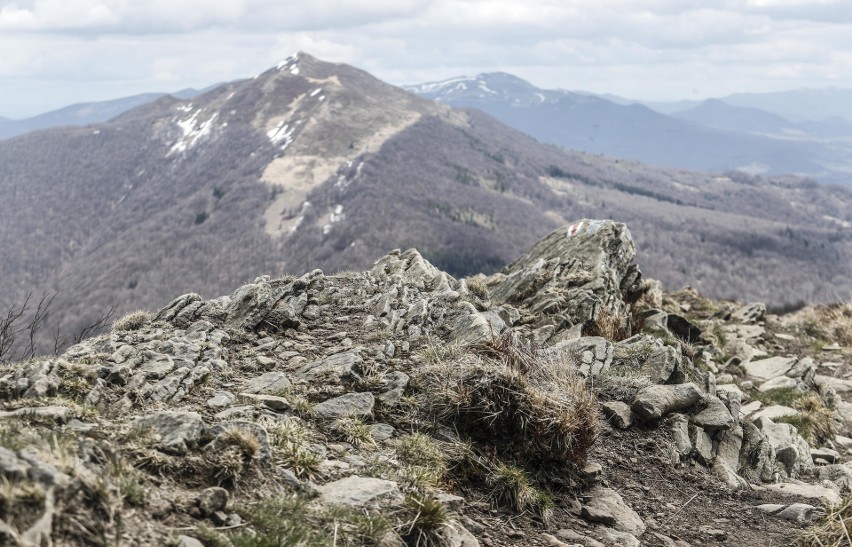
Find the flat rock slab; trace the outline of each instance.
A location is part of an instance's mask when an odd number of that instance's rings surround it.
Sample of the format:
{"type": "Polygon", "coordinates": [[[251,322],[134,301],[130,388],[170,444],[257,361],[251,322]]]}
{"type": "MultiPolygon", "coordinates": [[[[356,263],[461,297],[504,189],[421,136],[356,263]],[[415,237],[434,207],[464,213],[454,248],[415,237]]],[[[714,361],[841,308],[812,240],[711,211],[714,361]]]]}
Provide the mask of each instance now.
{"type": "Polygon", "coordinates": [[[756,508],[766,513],[782,519],[792,521],[801,524],[805,524],[814,520],[817,515],[817,508],[812,505],[801,503],[796,503],[788,506],[779,504],[765,504],[757,506],[756,508]]]}
{"type": "Polygon", "coordinates": [[[825,504],[834,505],[838,504],[842,501],[840,496],[835,490],[817,485],[808,484],[786,483],[780,483],[776,484],[770,484],[763,487],[767,490],[800,497],[809,500],[813,500],[825,504]]]}
{"type": "Polygon", "coordinates": [[[794,367],[798,360],[796,357],[779,357],[781,356],[742,363],[747,375],[760,380],[766,381],[777,377],[784,376],[794,367]]]}
{"type": "Polygon", "coordinates": [[[32,418],[46,420],[51,420],[63,424],[67,422],[73,414],[72,410],[67,407],[56,405],[37,407],[26,407],[17,409],[13,411],[4,411],[0,412],[0,419],[32,418]]]}
{"type": "Polygon", "coordinates": [[[226,391],[216,391],[213,396],[208,399],[205,404],[208,408],[215,409],[221,409],[230,405],[236,398],[233,393],[226,391]]]}
{"type": "Polygon", "coordinates": [[[598,486],[588,492],[590,499],[582,508],[581,516],[592,522],[597,522],[613,527],[617,530],[639,536],[645,531],[646,527],[639,515],[623,501],[622,497],[614,490],[598,486]]]}
{"type": "Polygon", "coordinates": [[[385,503],[398,503],[403,500],[403,496],[396,482],[375,478],[362,477],[354,475],[318,487],[318,491],[323,502],[328,504],[339,505],[355,508],[361,508],[379,505],[385,503]]]}
{"type": "Polygon", "coordinates": [[[278,412],[282,412],[290,408],[290,404],[285,398],[271,395],[262,395],[243,392],[245,393],[240,393],[240,397],[254,401],[271,410],[278,412]]]}
{"type": "Polygon", "coordinates": [[[312,413],[319,418],[334,419],[350,417],[367,418],[372,417],[375,403],[375,399],[372,393],[366,392],[360,393],[350,393],[331,399],[325,401],[314,406],[312,413]]]}
{"type": "Polygon", "coordinates": [[[692,422],[701,427],[708,432],[722,431],[730,429],[734,424],[734,420],[724,403],[720,399],[713,397],[707,407],[692,417],[692,422]]]}
{"type": "Polygon", "coordinates": [[[269,372],[248,381],[242,391],[246,393],[259,394],[274,394],[279,393],[291,387],[291,383],[287,375],[281,372],[269,372]]]}
{"type": "Polygon", "coordinates": [[[801,413],[793,408],[781,405],[772,405],[763,408],[754,413],[751,417],[752,423],[764,417],[773,420],[783,417],[790,417],[797,416],[801,413]]]}
{"type": "Polygon", "coordinates": [[[792,389],[798,387],[798,382],[796,379],[785,376],[778,376],[760,384],[757,389],[762,392],[765,392],[776,389],[792,389]]]}
{"type": "Polygon", "coordinates": [[[142,429],[150,429],[157,439],[161,448],[166,451],[181,454],[186,453],[189,447],[194,446],[200,437],[205,424],[200,415],[194,412],[164,411],[137,418],[134,423],[134,427],[142,429]]]}
{"type": "Polygon", "coordinates": [[[645,387],[638,392],[632,406],[634,413],[641,418],[648,421],[657,421],[670,412],[687,408],[695,404],[702,398],[702,394],[696,385],[691,383],[673,385],[656,385],[645,387]]]}
{"type": "Polygon", "coordinates": [[[814,380],[817,385],[821,387],[830,387],[835,390],[836,393],[848,393],[852,392],[852,380],[845,379],[822,375],[816,375],[814,380]]]}
{"type": "Polygon", "coordinates": [[[330,375],[340,377],[356,376],[355,370],[363,361],[358,350],[353,350],[346,352],[340,353],[328,356],[318,361],[312,362],[306,365],[301,369],[300,373],[308,378],[312,378],[323,375],[330,375]]]}
{"type": "Polygon", "coordinates": [[[609,401],[601,404],[602,411],[612,424],[621,429],[627,429],[632,425],[633,419],[632,411],[628,405],[619,401],[609,401]]]}

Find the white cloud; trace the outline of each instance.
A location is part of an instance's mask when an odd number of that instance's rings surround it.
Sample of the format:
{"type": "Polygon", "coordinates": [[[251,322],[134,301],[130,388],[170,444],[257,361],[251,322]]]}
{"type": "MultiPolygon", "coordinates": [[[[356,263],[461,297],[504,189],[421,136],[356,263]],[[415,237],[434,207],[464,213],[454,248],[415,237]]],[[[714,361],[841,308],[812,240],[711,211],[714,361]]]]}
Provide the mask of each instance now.
{"type": "Polygon", "coordinates": [[[296,50],[304,50],[324,60],[352,63],[396,84],[495,70],[513,72],[543,86],[609,92],[645,98],[716,96],[738,91],[761,91],[830,84],[852,87],[852,12],[838,0],[542,0],[523,2],[512,0],[315,0],[306,3],[267,0],[0,0],[0,115],[25,115],[77,101],[101,99],[145,91],[175,89],[252,76],[296,50]]]}

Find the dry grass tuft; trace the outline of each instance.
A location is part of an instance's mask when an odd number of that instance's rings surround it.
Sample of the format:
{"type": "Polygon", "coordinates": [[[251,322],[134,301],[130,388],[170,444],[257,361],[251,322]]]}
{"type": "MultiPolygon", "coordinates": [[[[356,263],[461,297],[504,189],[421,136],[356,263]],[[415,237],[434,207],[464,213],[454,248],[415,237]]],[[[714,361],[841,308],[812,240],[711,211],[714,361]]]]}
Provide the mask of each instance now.
{"type": "Polygon", "coordinates": [[[824,517],[816,524],[810,527],[800,534],[795,544],[801,547],[847,547],[852,546],[852,497],[848,497],[839,504],[827,508],[824,517]]]}
{"type": "Polygon", "coordinates": [[[136,310],[138,311],[131,312],[118,319],[113,323],[112,330],[115,331],[132,331],[137,330],[149,322],[152,317],[152,313],[145,310],[136,310]]]}
{"type": "Polygon", "coordinates": [[[260,453],[261,444],[257,437],[252,433],[236,427],[231,427],[216,438],[215,447],[206,451],[204,458],[207,466],[220,484],[235,485],[260,453]]]}
{"type": "Polygon", "coordinates": [[[370,426],[363,421],[357,418],[344,418],[336,421],[333,426],[334,430],[341,436],[344,441],[356,447],[362,448],[365,447],[375,447],[376,443],[372,436],[370,426]]]}
{"type": "Polygon", "coordinates": [[[453,423],[456,428],[483,442],[514,450],[536,460],[583,461],[596,438],[598,430],[598,415],[597,398],[570,366],[559,367],[515,342],[513,337],[505,335],[489,344],[477,346],[468,353],[452,362],[426,368],[422,378],[427,396],[423,403],[428,412],[441,421],[453,423]]]}
{"type": "Polygon", "coordinates": [[[805,311],[799,325],[803,332],[812,337],[822,341],[836,343],[842,346],[852,347],[852,300],[843,304],[820,305],[805,311]]]}
{"type": "Polygon", "coordinates": [[[526,473],[521,469],[515,466],[501,463],[494,468],[486,478],[486,482],[491,489],[489,497],[495,505],[509,507],[519,513],[532,511],[539,515],[546,524],[552,518],[554,505],[553,497],[547,492],[536,487],[526,473]]]}
{"type": "Polygon", "coordinates": [[[289,442],[278,448],[279,457],[278,464],[289,469],[296,475],[301,478],[309,478],[318,474],[322,463],[322,458],[316,453],[300,443],[294,442],[289,442]]]}
{"type": "Polygon", "coordinates": [[[466,278],[465,281],[468,289],[471,293],[482,301],[486,301],[489,296],[489,290],[484,278],[481,276],[466,278]]]}
{"type": "Polygon", "coordinates": [[[791,405],[801,413],[796,416],[786,416],[778,418],[774,421],[788,423],[795,426],[801,436],[810,442],[821,445],[834,438],[836,431],[834,419],[834,411],[826,406],[824,402],[818,394],[811,392],[798,397],[791,405]]]}
{"type": "Polygon", "coordinates": [[[530,345],[521,340],[510,328],[501,335],[490,340],[470,347],[469,351],[498,360],[507,367],[527,374],[536,365],[536,357],[530,345]]]}
{"type": "Polygon", "coordinates": [[[424,494],[410,494],[405,501],[407,508],[414,514],[409,520],[398,527],[399,534],[406,540],[408,544],[417,547],[436,547],[446,544],[440,532],[450,524],[450,513],[443,504],[432,496],[424,494]]]}
{"type": "Polygon", "coordinates": [[[605,306],[601,306],[598,311],[597,317],[594,323],[584,334],[588,336],[600,336],[614,342],[620,341],[628,338],[631,334],[623,318],[616,313],[605,306]]]}
{"type": "Polygon", "coordinates": [[[399,477],[400,481],[411,485],[419,490],[429,486],[438,486],[445,478],[447,471],[447,460],[444,451],[438,443],[429,436],[418,432],[400,438],[395,450],[397,458],[402,465],[400,469],[399,477]]]}

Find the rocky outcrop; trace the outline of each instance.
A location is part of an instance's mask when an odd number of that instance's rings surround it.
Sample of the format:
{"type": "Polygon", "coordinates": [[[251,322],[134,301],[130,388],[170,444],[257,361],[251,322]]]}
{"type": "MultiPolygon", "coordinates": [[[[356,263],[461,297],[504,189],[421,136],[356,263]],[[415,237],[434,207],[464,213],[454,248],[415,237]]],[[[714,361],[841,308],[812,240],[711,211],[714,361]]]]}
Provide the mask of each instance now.
{"type": "MultiPolygon", "coordinates": [[[[0,370],[0,475],[18,489],[34,487],[45,496],[28,506],[22,489],[13,492],[25,512],[0,515],[10,538],[73,543],[75,521],[107,538],[115,532],[98,507],[134,507],[122,522],[145,544],[193,541],[193,533],[173,538],[170,529],[192,530],[198,520],[237,533],[283,534],[265,516],[270,509],[315,533],[355,534],[355,514],[381,515],[382,545],[422,539],[449,545],[476,545],[489,534],[483,504],[442,490],[454,485],[493,506],[547,522],[556,496],[562,518],[581,519],[594,528],[577,535],[567,528],[547,539],[582,537],[584,544],[639,544],[656,517],[635,507],[605,479],[613,462],[583,462],[602,429],[614,436],[663,427],[668,439],[656,457],[672,466],[694,466],[728,489],[786,480],[773,488],[813,500],[831,501],[852,487],[852,473],[843,461],[852,439],[827,437],[832,422],[807,431],[803,425],[820,417],[840,421],[822,401],[843,409],[846,380],[818,373],[821,364],[806,356],[776,354],[765,342],[767,315],[761,306],[727,307],[696,318],[685,311],[696,294],[687,291],[678,310],[661,298],[633,265],[634,247],[626,226],[615,222],[585,220],[552,233],[497,275],[460,280],[436,269],[415,250],[390,252],[366,272],[327,276],[318,270],[299,277],[260,277],[229,295],[207,300],[194,293],[178,297],[145,322],[80,342],[62,355],[5,365],[0,370]],[[725,359],[725,348],[745,352],[725,359]]],[[[806,523],[813,515],[805,506],[784,504],[760,509],[769,516],[806,523]]]]}

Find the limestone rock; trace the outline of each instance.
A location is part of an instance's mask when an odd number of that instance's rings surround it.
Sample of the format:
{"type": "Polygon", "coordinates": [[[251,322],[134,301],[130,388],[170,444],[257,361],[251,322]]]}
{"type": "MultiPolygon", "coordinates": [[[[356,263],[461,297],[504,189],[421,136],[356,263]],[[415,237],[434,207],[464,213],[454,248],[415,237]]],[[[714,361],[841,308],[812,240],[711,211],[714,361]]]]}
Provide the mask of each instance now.
{"type": "Polygon", "coordinates": [[[690,426],[690,437],[693,447],[693,455],[696,460],[703,465],[709,467],[713,462],[715,456],[713,452],[713,446],[711,438],[702,428],[695,426],[690,426]]]}
{"type": "Polygon", "coordinates": [[[800,524],[807,524],[816,519],[818,513],[817,508],[811,505],[802,503],[795,503],[790,505],[770,504],[764,504],[757,506],[757,509],[781,519],[788,520],[800,524]]]}
{"type": "Polygon", "coordinates": [[[752,324],[765,320],[766,306],[762,303],[750,303],[741,307],[732,313],[731,317],[731,321],[746,324],[752,324]]]}
{"type": "Polygon", "coordinates": [[[835,490],[821,486],[803,483],[791,483],[766,484],[763,488],[773,491],[814,501],[823,504],[834,505],[838,504],[842,501],[840,496],[835,490]]]}
{"type": "Polygon", "coordinates": [[[140,417],[135,420],[134,427],[142,429],[149,429],[158,441],[158,446],[165,451],[182,454],[197,443],[204,427],[204,423],[200,415],[194,412],[168,411],[163,411],[140,417]]]}
{"type": "Polygon", "coordinates": [[[645,387],[638,392],[632,406],[634,413],[641,418],[648,421],[654,421],[658,420],[670,412],[685,409],[695,404],[701,399],[702,395],[698,387],[691,383],[673,385],[656,385],[645,387]]]}
{"type": "Polygon", "coordinates": [[[565,341],[556,344],[547,351],[548,355],[563,357],[576,364],[580,374],[584,377],[590,377],[595,378],[609,369],[613,361],[613,345],[603,337],[582,337],[577,339],[565,341]]]}
{"type": "Polygon", "coordinates": [[[692,422],[701,427],[708,432],[722,431],[730,429],[734,424],[734,420],[724,403],[718,397],[712,397],[707,407],[692,417],[692,422]]]}
{"type": "Polygon", "coordinates": [[[796,357],[782,357],[772,357],[755,361],[747,362],[743,364],[746,374],[759,380],[766,381],[778,377],[787,375],[791,371],[798,361],[796,357]]]}
{"type": "Polygon", "coordinates": [[[758,391],[765,392],[775,389],[794,389],[798,387],[799,383],[796,379],[785,376],[778,376],[762,383],[758,387],[758,391]]]}
{"type": "Polygon", "coordinates": [[[291,408],[290,404],[285,398],[271,395],[261,395],[249,393],[240,393],[240,396],[255,402],[271,410],[278,412],[282,412],[291,408]]]}
{"type": "Polygon", "coordinates": [[[670,420],[670,426],[675,449],[681,458],[688,456],[692,453],[693,445],[690,438],[688,418],[682,414],[672,414],[670,420]]]}
{"type": "Polygon", "coordinates": [[[797,416],[801,413],[793,408],[781,405],[772,405],[762,408],[750,416],[751,422],[756,422],[763,418],[767,418],[771,420],[774,420],[778,418],[791,416],[797,416]]]}
{"type": "Polygon", "coordinates": [[[228,491],[220,487],[211,487],[206,489],[198,496],[197,503],[202,515],[207,516],[226,507],[229,497],[228,491]]]}
{"type": "Polygon", "coordinates": [[[601,408],[605,415],[610,421],[614,425],[620,429],[628,429],[632,424],[633,420],[632,411],[628,405],[619,401],[609,401],[600,404],[601,408]]]}
{"type": "Polygon", "coordinates": [[[363,477],[353,475],[318,487],[319,494],[323,502],[334,505],[341,505],[357,509],[376,506],[385,503],[401,503],[403,496],[396,482],[382,479],[363,477]]]}
{"type": "Polygon", "coordinates": [[[374,395],[368,392],[350,393],[320,403],[314,406],[312,412],[318,417],[328,419],[334,419],[350,417],[367,418],[371,418],[373,414],[373,410],[375,403],[374,395]]]}
{"type": "Polygon", "coordinates": [[[441,544],[447,547],[479,547],[480,543],[473,534],[457,521],[453,521],[441,529],[439,533],[441,544]]]}
{"type": "Polygon", "coordinates": [[[637,513],[625,503],[620,495],[612,489],[597,486],[588,492],[589,500],[582,506],[582,516],[592,522],[599,522],[613,527],[617,530],[640,536],[644,533],[646,526],[637,513]]]}
{"type": "Polygon", "coordinates": [[[20,460],[14,452],[4,447],[0,446],[0,475],[10,480],[22,480],[26,478],[30,466],[27,462],[20,460]]]}
{"type": "Polygon", "coordinates": [[[337,378],[353,378],[358,376],[356,369],[364,362],[358,350],[353,350],[332,355],[306,365],[300,370],[301,374],[310,379],[322,376],[325,377],[331,376],[337,378]]]}
{"type": "Polygon", "coordinates": [[[582,220],[569,227],[556,230],[535,244],[532,249],[504,269],[502,282],[491,288],[491,300],[497,305],[508,303],[537,318],[538,326],[544,326],[550,317],[565,317],[571,325],[594,323],[606,307],[609,313],[620,317],[623,311],[622,294],[639,294],[641,275],[633,262],[635,248],[629,231],[624,224],[603,220],[582,220]],[[554,298],[557,293],[561,298],[554,298]]]}
{"type": "Polygon", "coordinates": [[[274,394],[279,393],[291,387],[291,383],[287,375],[282,372],[269,372],[250,380],[246,383],[242,390],[243,392],[255,394],[274,394]]]}

